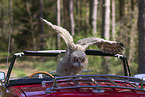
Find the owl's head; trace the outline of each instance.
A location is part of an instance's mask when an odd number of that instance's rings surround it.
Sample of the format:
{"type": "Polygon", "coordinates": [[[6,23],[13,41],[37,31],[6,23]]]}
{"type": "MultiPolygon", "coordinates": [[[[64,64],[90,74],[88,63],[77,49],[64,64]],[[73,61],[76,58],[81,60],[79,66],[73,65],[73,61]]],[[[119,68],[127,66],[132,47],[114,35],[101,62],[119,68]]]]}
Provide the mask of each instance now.
{"type": "Polygon", "coordinates": [[[79,51],[74,51],[70,56],[70,62],[74,67],[81,68],[85,66],[88,62],[86,55],[84,51],[78,50],[79,51]]]}

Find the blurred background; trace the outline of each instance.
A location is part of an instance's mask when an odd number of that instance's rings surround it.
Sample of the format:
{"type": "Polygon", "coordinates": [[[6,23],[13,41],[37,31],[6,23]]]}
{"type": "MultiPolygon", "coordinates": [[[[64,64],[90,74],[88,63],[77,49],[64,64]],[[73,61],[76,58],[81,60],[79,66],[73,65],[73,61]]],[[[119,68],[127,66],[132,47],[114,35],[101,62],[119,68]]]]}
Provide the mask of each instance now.
{"type": "MultiPolygon", "coordinates": [[[[49,27],[40,21],[36,16],[40,16],[55,24],[61,26],[67,29],[73,37],[75,42],[80,39],[88,37],[100,37],[108,40],[112,40],[124,43],[125,48],[122,54],[128,57],[128,60],[132,74],[138,73],[138,39],[139,41],[137,26],[138,16],[139,12],[138,7],[138,0],[0,0],[0,70],[5,70],[7,62],[7,57],[9,58],[8,62],[10,62],[13,54],[17,52],[21,52],[27,50],[40,50],[61,49],[65,49],[66,45],[61,37],[60,37],[49,27]]],[[[110,64],[114,64],[114,66],[107,65],[106,71],[109,72],[110,68],[114,68],[115,74],[119,73],[119,68],[117,65],[120,63],[118,62],[113,63],[114,59],[109,59],[110,64]]],[[[90,64],[96,64],[98,61],[100,65],[104,63],[102,57],[96,59],[90,64]]],[[[97,49],[96,46],[90,46],[89,49],[97,49]]],[[[89,60],[92,60],[92,57],[89,57],[89,60]]],[[[100,68],[95,68],[98,69],[100,68]]]]}

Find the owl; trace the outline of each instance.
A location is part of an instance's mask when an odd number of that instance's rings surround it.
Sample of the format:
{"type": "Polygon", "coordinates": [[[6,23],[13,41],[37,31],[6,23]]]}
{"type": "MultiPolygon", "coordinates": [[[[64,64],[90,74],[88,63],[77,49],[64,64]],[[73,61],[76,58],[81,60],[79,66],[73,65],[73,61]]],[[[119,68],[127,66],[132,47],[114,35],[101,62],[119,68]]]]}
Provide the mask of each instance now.
{"type": "Polygon", "coordinates": [[[55,25],[54,25],[46,20],[40,17],[39,18],[39,19],[48,25],[53,29],[54,29],[56,33],[60,35],[64,40],[66,44],[66,51],[65,55],[62,60],[60,60],[57,66],[57,67],[56,71],[58,75],[62,76],[73,75],[80,74],[87,65],[88,64],[88,60],[86,55],[85,53],[85,49],[89,46],[94,44],[95,45],[103,51],[103,52],[116,54],[122,50],[123,50],[124,46],[123,44],[115,41],[111,41],[105,40],[101,38],[94,37],[90,37],[78,40],[75,45],[74,41],[73,43],[73,38],[67,30],[59,26],[55,25]]]}

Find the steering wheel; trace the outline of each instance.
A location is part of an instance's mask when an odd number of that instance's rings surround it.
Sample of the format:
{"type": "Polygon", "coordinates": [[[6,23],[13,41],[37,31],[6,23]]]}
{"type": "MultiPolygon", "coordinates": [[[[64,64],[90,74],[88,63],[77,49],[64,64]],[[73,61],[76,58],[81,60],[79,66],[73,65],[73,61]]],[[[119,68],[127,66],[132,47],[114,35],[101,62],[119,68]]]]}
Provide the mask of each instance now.
{"type": "Polygon", "coordinates": [[[36,72],[30,75],[29,78],[32,78],[34,75],[39,74],[45,74],[51,77],[52,78],[53,78],[55,77],[51,74],[47,72],[41,71],[37,71],[39,72],[36,72]]]}

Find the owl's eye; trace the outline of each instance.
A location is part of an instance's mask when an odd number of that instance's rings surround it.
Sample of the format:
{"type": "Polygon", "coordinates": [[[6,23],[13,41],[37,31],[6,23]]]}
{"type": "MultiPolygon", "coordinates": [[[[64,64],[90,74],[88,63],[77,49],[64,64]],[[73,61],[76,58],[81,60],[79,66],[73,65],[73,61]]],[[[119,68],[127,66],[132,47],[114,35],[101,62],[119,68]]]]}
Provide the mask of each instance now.
{"type": "Polygon", "coordinates": [[[79,61],[76,57],[75,61],[78,62],[79,61]]]}
{"type": "Polygon", "coordinates": [[[84,59],[80,60],[83,62],[84,62],[84,59]]]}
{"type": "Polygon", "coordinates": [[[74,62],[78,62],[80,60],[76,57],[74,57],[74,62]]]}

